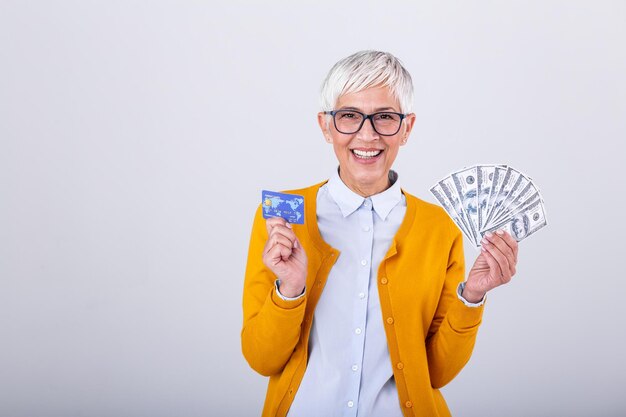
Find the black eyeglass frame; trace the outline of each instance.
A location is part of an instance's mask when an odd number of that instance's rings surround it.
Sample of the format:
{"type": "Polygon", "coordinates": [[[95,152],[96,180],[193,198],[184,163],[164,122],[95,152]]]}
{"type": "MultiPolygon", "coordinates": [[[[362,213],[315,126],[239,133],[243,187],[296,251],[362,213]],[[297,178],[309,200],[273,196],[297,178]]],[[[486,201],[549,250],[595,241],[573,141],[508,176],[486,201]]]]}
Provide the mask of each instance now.
{"type": "Polygon", "coordinates": [[[324,111],[323,113],[327,115],[331,115],[333,118],[333,122],[335,129],[339,132],[343,134],[354,134],[360,131],[364,124],[367,119],[369,119],[373,129],[378,134],[382,136],[392,136],[396,135],[399,131],[401,127],[403,119],[409,115],[407,114],[386,111],[373,113],[368,115],[363,113],[359,111],[346,109],[339,109],[341,110],[324,111]],[[360,114],[363,118],[358,128],[353,132],[347,133],[342,131],[338,129],[335,116],[339,112],[351,112],[360,114]],[[380,114],[392,114],[396,115],[400,118],[400,122],[398,125],[398,129],[392,134],[384,134],[380,132],[376,129],[373,117],[380,114]]]}

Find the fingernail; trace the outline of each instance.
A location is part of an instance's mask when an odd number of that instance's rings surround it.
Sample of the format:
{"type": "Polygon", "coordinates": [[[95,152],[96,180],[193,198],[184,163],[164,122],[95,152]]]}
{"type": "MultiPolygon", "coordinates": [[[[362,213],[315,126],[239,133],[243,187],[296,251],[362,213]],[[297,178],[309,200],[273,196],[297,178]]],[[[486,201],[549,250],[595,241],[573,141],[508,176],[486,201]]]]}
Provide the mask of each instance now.
{"type": "Polygon", "coordinates": [[[487,239],[484,239],[480,242],[483,243],[484,245],[488,245],[489,243],[487,239]]]}
{"type": "Polygon", "coordinates": [[[483,245],[481,248],[482,251],[486,252],[487,250],[483,245]]]}
{"type": "Polygon", "coordinates": [[[291,229],[292,229],[292,225],[288,222],[285,223],[286,227],[287,227],[291,229]]]}
{"type": "Polygon", "coordinates": [[[505,232],[501,229],[500,229],[495,232],[499,235],[503,235],[504,233],[505,232]]]}
{"type": "Polygon", "coordinates": [[[487,232],[486,231],[485,236],[490,237],[494,236],[493,235],[491,232],[487,232]]]}
{"type": "Polygon", "coordinates": [[[299,244],[298,246],[298,242],[296,239],[294,242],[294,248],[298,248],[299,244]]]}

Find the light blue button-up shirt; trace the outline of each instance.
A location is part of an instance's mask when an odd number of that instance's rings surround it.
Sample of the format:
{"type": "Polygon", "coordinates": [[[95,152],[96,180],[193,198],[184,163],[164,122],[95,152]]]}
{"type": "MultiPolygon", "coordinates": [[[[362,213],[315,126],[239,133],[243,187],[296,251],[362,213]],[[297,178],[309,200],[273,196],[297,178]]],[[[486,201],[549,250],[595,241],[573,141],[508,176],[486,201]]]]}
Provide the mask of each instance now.
{"type": "Polygon", "coordinates": [[[387,252],[406,212],[406,201],[397,181],[397,175],[392,171],[389,178],[394,184],[384,192],[365,198],[351,191],[342,181],[337,173],[317,192],[317,220],[321,235],[326,242],[341,252],[331,271],[315,310],[309,342],[309,356],[306,370],[289,412],[288,417],[329,417],[333,416],[388,417],[402,416],[387,345],[376,280],[379,264],[387,252]]]}

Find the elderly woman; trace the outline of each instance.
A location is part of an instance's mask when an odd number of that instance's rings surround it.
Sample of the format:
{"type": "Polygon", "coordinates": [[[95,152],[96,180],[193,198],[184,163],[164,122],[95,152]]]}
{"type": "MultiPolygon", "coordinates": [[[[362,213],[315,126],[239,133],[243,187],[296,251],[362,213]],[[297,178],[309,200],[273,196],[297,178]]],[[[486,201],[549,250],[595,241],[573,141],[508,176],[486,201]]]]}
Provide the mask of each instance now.
{"type": "Polygon", "coordinates": [[[270,377],[262,416],[318,417],[337,416],[449,416],[449,411],[439,389],[452,380],[470,358],[483,311],[485,293],[511,279],[515,272],[518,244],[509,234],[500,230],[484,237],[482,250],[465,280],[462,234],[442,209],[419,199],[400,188],[399,175],[391,169],[400,147],[406,143],[416,119],[411,110],[413,90],[410,74],[392,54],[365,50],[339,61],[329,73],[321,89],[322,110],[317,119],[325,140],[332,145],[340,166],[327,181],[292,192],[305,197],[305,224],[293,225],[278,217],[265,220],[259,207],[253,225],[244,286],[242,344],[243,353],[253,370],[270,377]]]}

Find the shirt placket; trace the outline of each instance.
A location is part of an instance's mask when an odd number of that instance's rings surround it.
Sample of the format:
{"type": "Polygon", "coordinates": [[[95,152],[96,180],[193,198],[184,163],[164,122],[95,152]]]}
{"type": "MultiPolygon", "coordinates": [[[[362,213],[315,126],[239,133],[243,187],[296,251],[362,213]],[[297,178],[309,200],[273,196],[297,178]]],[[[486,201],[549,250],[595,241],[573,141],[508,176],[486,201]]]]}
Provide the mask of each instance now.
{"type": "Polygon", "coordinates": [[[354,235],[359,237],[355,243],[358,248],[358,260],[359,264],[355,290],[353,302],[355,306],[351,355],[350,362],[345,365],[350,368],[351,380],[344,416],[356,416],[358,408],[359,395],[363,362],[365,342],[365,332],[367,321],[368,299],[372,257],[373,233],[373,209],[371,199],[367,198],[357,211],[359,229],[354,235]]]}

